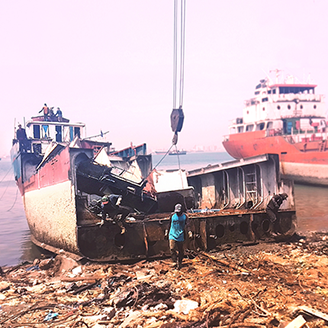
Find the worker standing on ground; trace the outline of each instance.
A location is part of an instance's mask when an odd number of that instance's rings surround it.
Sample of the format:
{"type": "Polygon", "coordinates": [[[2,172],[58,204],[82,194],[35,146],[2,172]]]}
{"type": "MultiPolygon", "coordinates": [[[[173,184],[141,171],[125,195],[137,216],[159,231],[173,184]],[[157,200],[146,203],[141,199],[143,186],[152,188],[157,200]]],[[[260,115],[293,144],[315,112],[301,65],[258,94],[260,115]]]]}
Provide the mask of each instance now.
{"type": "MultiPolygon", "coordinates": [[[[181,204],[175,204],[174,214],[170,217],[169,240],[169,246],[171,255],[173,262],[177,264],[177,269],[180,269],[182,266],[182,262],[184,255],[184,244],[185,238],[184,236],[185,230],[188,226],[188,219],[187,214],[183,213],[181,204]]],[[[192,234],[191,230],[187,233],[191,239],[192,234]]]]}
{"type": "Polygon", "coordinates": [[[278,212],[280,207],[284,200],[286,200],[289,196],[285,193],[281,193],[283,194],[278,194],[273,196],[267,205],[266,210],[267,215],[268,215],[273,226],[273,232],[277,234],[277,233],[281,233],[280,228],[280,219],[278,215],[278,212]]]}

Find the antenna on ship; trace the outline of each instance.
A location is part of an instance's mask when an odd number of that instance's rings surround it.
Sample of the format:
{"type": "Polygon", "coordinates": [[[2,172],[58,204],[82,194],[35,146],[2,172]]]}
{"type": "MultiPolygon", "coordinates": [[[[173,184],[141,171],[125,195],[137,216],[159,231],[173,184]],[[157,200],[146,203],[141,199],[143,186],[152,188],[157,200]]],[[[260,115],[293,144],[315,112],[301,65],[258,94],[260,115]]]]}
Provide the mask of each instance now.
{"type": "Polygon", "coordinates": [[[173,63],[173,109],[171,115],[171,128],[174,133],[172,141],[172,145],[176,145],[178,141],[178,132],[180,132],[182,128],[184,119],[183,108],[184,75],[184,66],[185,44],[185,20],[186,0],[180,0],[180,31],[179,33],[178,26],[179,0],[174,0],[174,40],[173,63]],[[179,87],[179,98],[177,103],[177,93],[179,87]],[[180,63],[178,63],[178,53],[180,56],[180,63]],[[178,37],[180,44],[180,48],[178,48],[178,37]],[[178,74],[178,66],[180,70],[178,74]],[[178,81],[180,82],[178,86],[178,81]]]}
{"type": "Polygon", "coordinates": [[[275,83],[278,84],[279,83],[279,79],[280,73],[282,70],[276,69],[274,69],[269,71],[271,72],[269,73],[274,72],[275,74],[276,79],[275,83]]]}

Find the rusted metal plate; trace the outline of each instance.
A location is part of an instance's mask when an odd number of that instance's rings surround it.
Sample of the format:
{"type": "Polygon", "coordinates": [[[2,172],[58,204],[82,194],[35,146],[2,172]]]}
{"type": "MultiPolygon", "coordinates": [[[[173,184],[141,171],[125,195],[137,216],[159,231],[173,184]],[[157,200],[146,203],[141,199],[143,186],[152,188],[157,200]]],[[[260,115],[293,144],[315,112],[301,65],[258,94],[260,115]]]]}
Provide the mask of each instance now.
{"type": "Polygon", "coordinates": [[[168,256],[169,252],[167,236],[170,214],[176,203],[180,202],[188,209],[199,208],[188,214],[190,218],[190,229],[193,233],[192,238],[186,238],[185,248],[209,250],[225,243],[252,241],[262,239],[270,229],[270,223],[265,212],[266,204],[273,193],[285,192],[290,196],[287,202],[283,204],[280,216],[283,233],[288,232],[296,219],[293,195],[293,184],[286,180],[280,180],[278,157],[273,155],[262,156],[244,161],[235,161],[188,172],[189,187],[183,190],[167,191],[154,195],[147,193],[143,190],[145,182],[130,181],[123,176],[111,174],[111,169],[93,162],[94,153],[92,148],[56,147],[40,165],[39,154],[27,153],[15,157],[14,165],[20,172],[18,183],[22,191],[27,220],[35,242],[57,251],[63,250],[98,261],[109,261],[168,256]],[[122,205],[131,207],[130,214],[120,222],[117,217],[111,216],[103,220],[101,211],[91,212],[92,201],[98,201],[107,193],[119,193],[122,197],[122,205]],[[156,210],[158,203],[161,211],[156,210]]]}

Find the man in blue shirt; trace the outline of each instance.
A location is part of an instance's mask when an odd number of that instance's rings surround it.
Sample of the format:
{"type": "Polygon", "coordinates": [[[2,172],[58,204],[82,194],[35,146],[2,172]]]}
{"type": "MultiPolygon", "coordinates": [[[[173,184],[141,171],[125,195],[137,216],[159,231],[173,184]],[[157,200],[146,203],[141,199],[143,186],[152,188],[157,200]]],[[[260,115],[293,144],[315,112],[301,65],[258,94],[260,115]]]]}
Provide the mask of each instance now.
{"type": "Polygon", "coordinates": [[[187,215],[183,213],[181,204],[176,204],[175,207],[174,213],[171,217],[169,233],[169,244],[172,260],[177,263],[177,269],[180,269],[182,265],[182,261],[184,256],[184,251],[183,246],[185,238],[184,237],[184,232],[187,225],[188,227],[188,219],[187,215]]]}

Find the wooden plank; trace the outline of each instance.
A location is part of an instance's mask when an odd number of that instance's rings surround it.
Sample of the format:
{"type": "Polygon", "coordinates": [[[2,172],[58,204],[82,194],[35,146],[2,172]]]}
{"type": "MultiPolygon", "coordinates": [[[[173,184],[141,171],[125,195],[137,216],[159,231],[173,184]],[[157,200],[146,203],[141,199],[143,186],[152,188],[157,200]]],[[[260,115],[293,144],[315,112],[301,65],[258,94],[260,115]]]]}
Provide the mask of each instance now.
{"type": "Polygon", "coordinates": [[[299,316],[289,323],[285,328],[299,328],[304,326],[305,323],[306,325],[306,321],[301,314],[300,316],[299,314],[299,316]]]}

